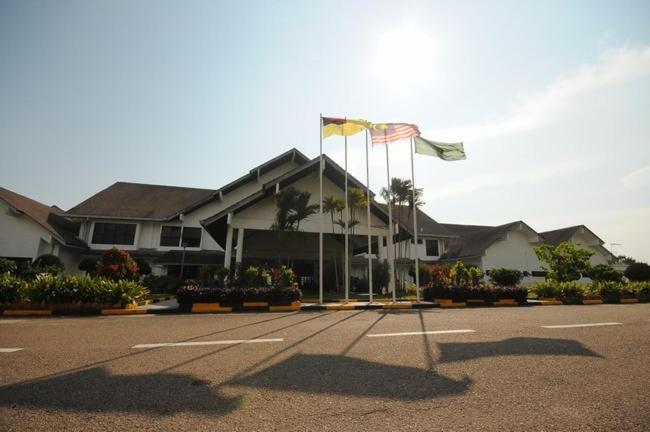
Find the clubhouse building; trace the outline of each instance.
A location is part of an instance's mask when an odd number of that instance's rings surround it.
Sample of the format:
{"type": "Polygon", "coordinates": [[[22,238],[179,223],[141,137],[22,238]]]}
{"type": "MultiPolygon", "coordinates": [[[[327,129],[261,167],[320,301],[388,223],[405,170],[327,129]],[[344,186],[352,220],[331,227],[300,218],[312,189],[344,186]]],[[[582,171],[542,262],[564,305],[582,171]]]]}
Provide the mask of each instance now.
{"type": "MultiPolygon", "coordinates": [[[[43,204],[0,187],[0,257],[28,261],[46,252],[61,256],[68,272],[75,273],[81,260],[86,257],[99,257],[105,250],[116,246],[150,262],[154,274],[180,275],[182,265],[184,277],[193,278],[201,265],[218,264],[228,267],[263,263],[292,265],[304,286],[318,282],[318,259],[320,220],[317,213],[301,221],[299,231],[282,233],[272,229],[276,216],[275,195],[289,187],[312,193],[309,204],[319,204],[319,158],[309,158],[295,148],[251,169],[243,176],[217,189],[205,189],[117,182],[66,211],[43,204]]],[[[583,225],[539,233],[521,220],[497,226],[440,224],[421,210],[417,209],[418,245],[414,244],[412,214],[408,207],[393,208],[394,247],[390,247],[387,207],[372,200],[369,223],[366,210],[356,212],[355,219],[359,222],[349,234],[352,276],[365,279],[369,251],[375,261],[394,260],[397,273],[407,274],[416,253],[423,262],[453,262],[460,260],[477,265],[485,271],[499,267],[516,268],[526,273],[525,284],[545,276],[532,247],[543,243],[556,244],[568,241],[593,251],[592,264],[612,263],[614,258],[597,235],[583,225]],[[367,239],[369,229],[373,247],[368,251],[367,239]]],[[[343,273],[344,233],[329,214],[324,214],[324,269],[325,289],[330,290],[343,273]]],[[[324,156],[323,181],[323,196],[344,197],[345,171],[329,157],[324,156]]],[[[348,185],[366,191],[365,185],[348,174],[348,185]]]]}

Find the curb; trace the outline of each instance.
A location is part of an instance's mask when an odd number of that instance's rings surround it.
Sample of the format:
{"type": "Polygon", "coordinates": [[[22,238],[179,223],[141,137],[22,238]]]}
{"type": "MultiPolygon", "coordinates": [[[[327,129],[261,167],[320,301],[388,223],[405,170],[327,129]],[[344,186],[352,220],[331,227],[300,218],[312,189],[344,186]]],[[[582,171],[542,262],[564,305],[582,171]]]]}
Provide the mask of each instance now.
{"type": "Polygon", "coordinates": [[[102,309],[100,313],[100,315],[104,316],[115,315],[131,315],[146,314],[148,310],[144,309],[131,308],[129,309],[102,309]]]}
{"type": "Polygon", "coordinates": [[[53,311],[51,310],[40,310],[32,309],[34,310],[26,309],[21,310],[4,310],[2,314],[4,316],[51,316],[53,311]]]}

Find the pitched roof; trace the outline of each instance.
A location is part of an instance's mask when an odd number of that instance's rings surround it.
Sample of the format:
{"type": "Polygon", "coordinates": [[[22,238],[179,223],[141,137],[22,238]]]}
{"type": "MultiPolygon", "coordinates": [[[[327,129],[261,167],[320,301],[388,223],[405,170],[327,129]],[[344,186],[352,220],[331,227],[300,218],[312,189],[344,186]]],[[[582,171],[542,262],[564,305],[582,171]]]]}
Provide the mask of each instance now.
{"type": "MultiPolygon", "coordinates": [[[[418,235],[427,235],[439,237],[456,238],[460,235],[453,232],[427,215],[424,211],[418,208],[417,211],[417,219],[418,235]]],[[[394,206],[392,209],[392,214],[407,230],[413,236],[413,216],[409,206],[394,206]]],[[[387,205],[381,204],[382,208],[387,209],[387,205]]]]}
{"type": "Polygon", "coordinates": [[[173,186],[118,182],[99,192],[66,212],[66,215],[76,217],[93,217],[165,221],[197,208],[216,198],[221,194],[226,194],[251,181],[256,181],[259,176],[289,161],[293,161],[299,164],[305,164],[309,159],[298,150],[294,148],[254,168],[247,174],[219,189],[205,189],[173,186]]]}
{"type": "Polygon", "coordinates": [[[571,241],[571,239],[576,232],[581,228],[583,228],[592,234],[598,239],[601,244],[605,243],[590,230],[584,225],[578,225],[544,232],[541,232],[540,235],[546,243],[556,246],[563,242],[571,241]]]}
{"type": "Polygon", "coordinates": [[[0,198],[5,201],[16,211],[26,215],[34,221],[52,234],[62,243],[68,246],[86,248],[86,243],[76,237],[76,233],[78,230],[78,225],[62,216],[62,210],[56,206],[49,206],[4,188],[0,186],[0,198]]]}
{"type": "Polygon", "coordinates": [[[522,221],[517,221],[498,226],[456,225],[458,224],[441,224],[446,228],[460,236],[459,239],[450,241],[446,250],[441,259],[444,260],[482,256],[487,248],[497,241],[505,238],[507,234],[511,229],[519,224],[522,224],[533,232],[535,232],[522,221]]]}
{"type": "MultiPolygon", "coordinates": [[[[307,163],[263,184],[261,189],[218,213],[200,222],[219,244],[225,243],[226,229],[225,221],[229,213],[234,213],[242,211],[274,193],[277,184],[281,189],[294,183],[298,180],[316,171],[317,173],[320,165],[320,159],[317,157],[307,163]]],[[[326,155],[323,155],[324,165],[325,169],[323,171],[323,175],[342,189],[344,188],[345,171],[338,164],[326,155]]],[[[371,211],[386,223],[388,222],[388,215],[382,205],[377,203],[373,199],[371,207],[371,211]]],[[[355,187],[367,191],[365,185],[348,173],[348,186],[355,187]]],[[[370,196],[375,196],[372,192],[370,196]]]]}
{"type": "Polygon", "coordinates": [[[66,212],[67,216],[84,217],[94,217],[128,219],[161,220],[166,220],[175,216],[185,208],[212,195],[215,190],[158,185],[143,184],[122,182],[117,182],[89,198],[66,212]]]}

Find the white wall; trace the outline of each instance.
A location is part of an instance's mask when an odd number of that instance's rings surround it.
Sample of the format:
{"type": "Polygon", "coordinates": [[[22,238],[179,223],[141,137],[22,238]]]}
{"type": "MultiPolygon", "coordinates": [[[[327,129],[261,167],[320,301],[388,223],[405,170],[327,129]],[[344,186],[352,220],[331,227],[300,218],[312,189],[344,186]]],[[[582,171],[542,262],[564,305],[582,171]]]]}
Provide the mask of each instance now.
{"type": "Polygon", "coordinates": [[[600,247],[600,242],[595,238],[587,233],[581,233],[579,232],[574,235],[572,239],[572,243],[590,251],[594,252],[594,254],[590,259],[590,263],[595,266],[601,264],[608,265],[609,256],[604,253],[600,247]]]}
{"type": "MultiPolygon", "coordinates": [[[[238,228],[269,229],[274,222],[276,209],[274,197],[269,196],[256,204],[236,214],[233,219],[233,227],[238,228]]],[[[291,186],[303,191],[309,191],[311,195],[310,204],[319,204],[319,179],[317,171],[299,180],[291,186]]],[[[319,232],[320,228],[319,214],[315,214],[300,223],[300,231],[307,232],[319,232]]],[[[355,228],[355,235],[367,235],[367,212],[365,208],[356,210],[355,218],[361,222],[355,228]]],[[[323,178],[323,196],[332,195],[344,199],[344,191],[328,179],[323,178]]],[[[373,214],[371,214],[371,235],[387,235],[387,229],[386,224],[373,214]]],[[[324,233],[332,233],[332,224],[330,214],[323,214],[324,233]]],[[[334,225],[335,232],[340,233],[341,231],[338,225],[334,225]]],[[[337,213],[334,220],[339,218],[337,213]]]]}
{"type": "Polygon", "coordinates": [[[488,270],[496,268],[506,268],[517,269],[523,271],[537,271],[541,270],[540,263],[535,253],[533,247],[537,244],[531,244],[529,234],[522,230],[511,230],[507,235],[507,239],[497,241],[487,248],[482,259],[482,266],[483,270],[488,270]]]}
{"type": "Polygon", "coordinates": [[[16,257],[29,258],[33,259],[39,255],[39,248],[48,250],[42,253],[51,253],[52,234],[28,216],[23,214],[17,215],[10,210],[11,207],[3,200],[0,200],[0,256],[5,257],[16,257]]]}

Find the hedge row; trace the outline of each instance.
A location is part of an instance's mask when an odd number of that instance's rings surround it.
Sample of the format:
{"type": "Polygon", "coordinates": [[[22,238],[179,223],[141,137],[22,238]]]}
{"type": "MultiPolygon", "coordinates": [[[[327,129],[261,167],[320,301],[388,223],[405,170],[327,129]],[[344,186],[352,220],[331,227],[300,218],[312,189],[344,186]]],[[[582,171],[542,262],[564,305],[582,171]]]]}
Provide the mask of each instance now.
{"type": "Polygon", "coordinates": [[[523,287],[502,287],[498,286],[494,287],[486,286],[453,286],[436,285],[423,288],[423,296],[426,301],[434,301],[434,299],[451,299],[455,302],[464,302],[471,299],[483,300],[487,302],[493,302],[502,299],[513,299],[521,303],[526,301],[528,294],[527,288],[523,287]]]}
{"type": "Polygon", "coordinates": [[[302,296],[300,289],[295,287],[276,288],[272,287],[246,288],[218,288],[191,286],[184,286],[177,291],[177,300],[180,305],[190,305],[194,303],[207,303],[236,304],[246,302],[267,302],[270,304],[288,304],[294,301],[298,301],[302,296]]]}
{"type": "Polygon", "coordinates": [[[27,304],[54,305],[82,303],[87,304],[116,305],[124,305],[141,299],[147,295],[148,291],[141,285],[131,280],[112,280],[87,276],[40,274],[33,280],[29,281],[5,273],[0,276],[0,304],[9,305],[27,304]]]}
{"type": "Polygon", "coordinates": [[[628,283],[609,281],[603,281],[586,284],[575,282],[559,282],[551,280],[547,280],[532,285],[530,291],[539,298],[556,298],[568,302],[579,302],[586,298],[600,298],[606,302],[617,303],[622,298],[637,298],[642,301],[650,301],[650,282],[632,282],[628,283]]]}

